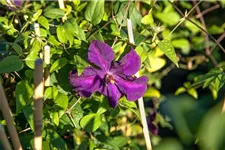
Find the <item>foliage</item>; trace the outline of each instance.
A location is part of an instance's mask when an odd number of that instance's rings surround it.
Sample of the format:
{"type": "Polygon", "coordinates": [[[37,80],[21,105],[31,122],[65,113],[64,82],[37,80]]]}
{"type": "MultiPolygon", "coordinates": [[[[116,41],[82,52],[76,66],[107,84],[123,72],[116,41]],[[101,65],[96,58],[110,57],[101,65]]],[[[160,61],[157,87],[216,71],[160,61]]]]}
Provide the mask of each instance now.
{"type": "MultiPolygon", "coordinates": [[[[112,46],[117,62],[133,47],[141,59],[142,67],[139,73],[149,77],[148,88],[144,97],[146,106],[146,111],[149,115],[153,111],[157,110],[157,114],[152,122],[159,130],[159,135],[151,135],[152,143],[155,150],[171,149],[176,150],[185,149],[223,149],[225,137],[221,135],[224,125],[224,115],[207,111],[216,104],[220,105],[221,94],[224,90],[225,75],[224,50],[218,44],[221,40],[215,42],[215,38],[223,37],[225,25],[221,17],[225,17],[223,12],[225,4],[223,1],[218,2],[214,1],[202,2],[193,7],[195,3],[184,1],[175,2],[163,1],[82,1],[78,0],[70,1],[65,1],[65,8],[60,10],[57,2],[44,1],[24,1],[22,5],[12,4],[10,7],[8,2],[3,0],[0,3],[0,80],[4,86],[14,118],[15,124],[24,149],[33,149],[33,103],[32,99],[33,91],[33,72],[35,59],[42,57],[44,46],[48,44],[51,48],[51,65],[50,69],[51,79],[51,85],[45,89],[44,100],[44,114],[43,143],[44,149],[137,149],[144,149],[145,146],[137,103],[127,101],[125,97],[121,98],[116,108],[111,108],[106,98],[98,93],[92,94],[91,98],[82,98],[72,90],[68,80],[68,72],[75,69],[80,75],[89,64],[87,54],[88,48],[92,40],[100,40],[112,46]],[[127,17],[132,20],[135,45],[129,43],[126,22],[127,17]],[[217,9],[201,17],[197,9],[202,11],[210,8],[217,5],[217,9]],[[34,27],[35,22],[40,24],[40,37],[35,34],[34,27]],[[175,9],[187,10],[184,17],[175,9]],[[179,75],[184,73],[184,79],[179,75]],[[216,102],[210,99],[218,99],[216,102]],[[194,101],[192,97],[199,100],[194,101]],[[216,116],[211,121],[212,116],[216,116]],[[204,24],[201,19],[205,20],[204,24]],[[213,17],[209,17],[212,13],[213,17]],[[203,32],[207,29],[207,33],[203,32]]],[[[6,124],[0,113],[0,124],[6,124]]]]}

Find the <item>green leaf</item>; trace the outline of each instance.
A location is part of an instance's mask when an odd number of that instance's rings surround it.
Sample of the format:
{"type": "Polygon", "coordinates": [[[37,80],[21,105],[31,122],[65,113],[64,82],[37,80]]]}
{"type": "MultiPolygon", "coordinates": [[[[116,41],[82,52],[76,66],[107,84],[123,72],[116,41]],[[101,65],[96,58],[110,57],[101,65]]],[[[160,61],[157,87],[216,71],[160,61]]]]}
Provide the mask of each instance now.
{"type": "Polygon", "coordinates": [[[44,13],[44,17],[45,16],[52,19],[62,18],[65,14],[65,12],[63,10],[55,8],[51,9],[49,9],[44,13]]]}
{"type": "Polygon", "coordinates": [[[157,18],[166,24],[171,25],[169,26],[173,26],[176,25],[179,21],[180,17],[178,13],[176,12],[172,6],[173,5],[168,5],[163,9],[163,13],[162,11],[160,11],[156,13],[154,13],[155,17],[157,18]]]}
{"type": "Polygon", "coordinates": [[[37,20],[42,13],[42,10],[41,9],[37,11],[33,16],[31,21],[34,22],[37,20]]]}
{"type": "Polygon", "coordinates": [[[36,56],[39,54],[35,53],[31,53],[26,57],[25,62],[26,64],[29,68],[34,69],[35,60],[40,57],[36,56]]]}
{"type": "Polygon", "coordinates": [[[38,19],[38,23],[40,24],[47,29],[49,29],[49,23],[47,19],[43,16],[40,16],[38,19]]]}
{"type": "MultiPolygon", "coordinates": [[[[194,34],[196,34],[202,30],[195,25],[189,21],[187,20],[185,20],[184,25],[194,34]]],[[[191,20],[195,23],[201,27],[203,26],[201,24],[200,21],[197,20],[192,18],[191,20]]]]}
{"type": "Polygon", "coordinates": [[[88,5],[85,12],[85,19],[91,22],[95,25],[96,25],[101,22],[102,19],[104,14],[104,1],[102,0],[95,0],[93,1],[89,1],[88,5]]]}
{"type": "Polygon", "coordinates": [[[74,55],[74,63],[76,66],[76,70],[77,68],[78,75],[81,75],[84,70],[88,65],[88,63],[82,59],[79,55],[74,55]]]}
{"type": "Polygon", "coordinates": [[[12,56],[8,56],[1,61],[0,62],[0,73],[8,73],[21,70],[23,68],[23,64],[21,60],[22,59],[20,59],[16,56],[14,55],[10,55],[12,56]]]}
{"type": "Polygon", "coordinates": [[[66,33],[68,33],[64,35],[67,36],[68,41],[69,39],[70,46],[74,45],[73,44],[74,38],[73,34],[74,36],[73,32],[74,34],[73,26],[70,22],[66,21],[68,22],[65,22],[64,26],[63,26],[66,33]]]}
{"type": "Polygon", "coordinates": [[[66,58],[62,57],[62,58],[57,59],[52,65],[50,69],[50,73],[51,73],[60,69],[66,65],[68,60],[66,58]]]}
{"type": "MultiPolygon", "coordinates": [[[[75,128],[79,129],[81,128],[79,124],[80,121],[83,116],[84,112],[79,103],[78,103],[72,108],[74,109],[70,110],[70,115],[71,113],[72,118],[68,118],[70,117],[66,114],[65,114],[61,117],[61,121],[65,124],[70,124],[71,126],[75,126],[75,128]]],[[[74,103],[78,100],[75,98],[73,98],[68,107],[69,108],[71,108],[72,105],[74,105],[74,103]]]]}
{"type": "Polygon", "coordinates": [[[176,90],[175,95],[178,95],[182,93],[186,92],[186,88],[182,87],[180,87],[176,90]]]}
{"type": "Polygon", "coordinates": [[[30,84],[26,81],[21,81],[17,83],[15,92],[16,96],[16,114],[20,113],[21,110],[27,105],[29,100],[32,96],[33,92],[33,90],[30,86],[30,84]]]}
{"type": "Polygon", "coordinates": [[[67,34],[65,29],[64,26],[60,25],[57,27],[57,36],[60,42],[65,43],[67,42],[67,35],[65,34],[67,34]]]}
{"type": "Polygon", "coordinates": [[[52,112],[50,112],[50,116],[55,125],[58,126],[59,124],[59,116],[58,112],[54,111],[52,112]]]}
{"type": "Polygon", "coordinates": [[[188,40],[187,39],[179,38],[180,39],[176,39],[172,41],[172,45],[176,48],[180,48],[181,49],[183,54],[189,54],[190,50],[190,45],[188,40]]]}
{"type": "Polygon", "coordinates": [[[44,95],[46,99],[49,99],[56,98],[56,97],[58,93],[58,89],[57,88],[53,86],[54,87],[48,87],[45,91],[44,95]]]}
{"type": "Polygon", "coordinates": [[[68,100],[69,102],[67,95],[60,93],[59,92],[54,101],[55,105],[54,108],[58,110],[59,114],[59,118],[61,118],[61,117],[65,112],[68,106],[68,100]]]}
{"type": "Polygon", "coordinates": [[[74,32],[76,37],[80,39],[81,40],[86,41],[86,34],[85,34],[83,29],[79,26],[78,25],[76,21],[76,19],[72,18],[71,17],[68,21],[72,26],[72,32],[74,32]]]}
{"type": "Polygon", "coordinates": [[[138,118],[139,119],[140,119],[140,115],[138,110],[137,107],[136,103],[134,102],[129,101],[125,98],[127,97],[123,97],[119,100],[119,104],[120,106],[125,108],[133,112],[138,118]]]}
{"type": "Polygon", "coordinates": [[[171,43],[170,41],[165,39],[165,40],[160,41],[158,44],[159,47],[161,51],[163,51],[168,58],[178,67],[179,67],[177,60],[176,55],[174,48],[171,43]]]}
{"type": "Polygon", "coordinates": [[[197,76],[195,79],[195,81],[192,86],[195,86],[205,81],[206,80],[211,79],[209,78],[215,77],[223,73],[223,71],[221,70],[213,70],[204,75],[197,76]]]}
{"type": "Polygon", "coordinates": [[[57,130],[48,129],[46,130],[44,130],[42,136],[43,138],[44,136],[44,141],[50,141],[50,149],[54,150],[56,149],[63,150],[68,149],[67,146],[66,142],[64,141],[56,131],[57,130]]]}
{"type": "Polygon", "coordinates": [[[79,123],[84,114],[84,113],[83,109],[82,109],[80,104],[76,104],[76,106],[71,110],[71,114],[73,117],[75,125],[75,127],[79,129],[80,127],[79,123]]]}
{"type": "Polygon", "coordinates": [[[159,90],[156,89],[152,87],[150,88],[148,88],[144,96],[145,97],[151,97],[160,98],[161,95],[159,90]]]}
{"type": "Polygon", "coordinates": [[[144,62],[145,61],[147,57],[147,53],[141,46],[137,46],[135,50],[136,50],[137,54],[140,56],[141,60],[141,62],[144,62]]]}
{"type": "Polygon", "coordinates": [[[90,114],[85,116],[81,119],[80,124],[80,126],[84,129],[89,132],[93,132],[97,130],[100,126],[102,122],[101,115],[97,114],[90,114]]]}
{"type": "Polygon", "coordinates": [[[23,113],[32,130],[34,130],[34,126],[33,113],[33,108],[32,110],[31,106],[25,106],[23,110],[23,113]]]}
{"type": "Polygon", "coordinates": [[[152,13],[150,13],[146,15],[142,18],[141,23],[145,24],[146,25],[153,25],[154,23],[154,22],[153,18],[152,13]]]}
{"type": "Polygon", "coordinates": [[[198,98],[198,94],[196,90],[197,89],[192,88],[191,89],[187,89],[189,90],[187,91],[189,95],[190,95],[196,99],[198,98]]]}
{"type": "Polygon", "coordinates": [[[59,46],[60,44],[61,43],[57,41],[55,37],[56,36],[51,35],[50,37],[49,35],[48,42],[54,46],[59,46]]]}
{"type": "Polygon", "coordinates": [[[116,137],[115,137],[111,140],[112,144],[117,146],[121,148],[122,148],[127,144],[128,144],[129,139],[127,138],[129,137],[118,136],[116,137]]]}
{"type": "Polygon", "coordinates": [[[15,43],[15,45],[14,43],[12,47],[16,52],[20,57],[23,53],[23,51],[21,47],[21,46],[15,43]]]}
{"type": "Polygon", "coordinates": [[[106,145],[111,149],[116,150],[120,150],[118,146],[114,143],[111,141],[113,141],[111,137],[108,137],[102,134],[100,134],[96,136],[96,139],[102,143],[102,144],[106,145]]]}

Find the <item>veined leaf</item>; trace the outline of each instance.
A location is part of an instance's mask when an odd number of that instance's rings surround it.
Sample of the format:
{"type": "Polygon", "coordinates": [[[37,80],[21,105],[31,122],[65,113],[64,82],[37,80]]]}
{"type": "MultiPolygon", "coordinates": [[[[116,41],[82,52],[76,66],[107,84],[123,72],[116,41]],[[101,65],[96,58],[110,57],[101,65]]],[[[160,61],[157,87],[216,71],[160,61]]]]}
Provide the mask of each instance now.
{"type": "Polygon", "coordinates": [[[97,114],[90,114],[85,116],[81,119],[80,124],[81,127],[89,132],[93,132],[97,130],[100,126],[102,122],[101,115],[97,114]]]}
{"type": "Polygon", "coordinates": [[[66,65],[68,60],[67,59],[63,57],[64,58],[60,58],[56,60],[53,64],[50,69],[50,73],[52,73],[52,72],[60,69],[66,65]]]}
{"type": "Polygon", "coordinates": [[[159,47],[161,51],[163,51],[168,58],[178,67],[179,67],[177,60],[176,55],[174,48],[171,43],[170,41],[165,39],[165,40],[160,41],[158,44],[159,47]]]}
{"type": "Polygon", "coordinates": [[[21,81],[17,83],[16,88],[16,114],[20,113],[20,112],[23,108],[23,107],[27,105],[30,98],[32,97],[33,89],[31,88],[29,83],[25,81],[21,81]]]}
{"type": "Polygon", "coordinates": [[[12,56],[9,56],[5,58],[1,61],[0,62],[0,73],[9,73],[14,71],[18,71],[22,69],[23,68],[23,64],[21,60],[21,58],[20,60],[17,56],[13,55],[10,55],[12,56]]]}
{"type": "Polygon", "coordinates": [[[67,34],[65,29],[64,26],[60,25],[57,27],[57,36],[60,42],[65,43],[67,42],[67,35],[65,34],[67,34]]]}
{"type": "Polygon", "coordinates": [[[92,0],[94,1],[89,1],[89,3],[86,9],[85,14],[85,19],[86,19],[91,22],[95,25],[96,25],[101,22],[102,19],[104,14],[104,1],[102,0],[92,0]]]}
{"type": "Polygon", "coordinates": [[[45,12],[44,15],[45,16],[52,19],[61,18],[65,15],[65,12],[63,10],[55,8],[51,9],[50,9],[45,12]]]}

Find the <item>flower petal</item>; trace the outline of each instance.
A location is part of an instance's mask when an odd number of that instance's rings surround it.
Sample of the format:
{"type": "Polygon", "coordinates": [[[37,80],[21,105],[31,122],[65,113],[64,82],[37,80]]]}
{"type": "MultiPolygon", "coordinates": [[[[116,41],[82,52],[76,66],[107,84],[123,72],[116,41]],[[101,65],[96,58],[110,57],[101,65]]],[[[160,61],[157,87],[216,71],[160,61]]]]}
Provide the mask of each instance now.
{"type": "Polygon", "coordinates": [[[135,51],[135,50],[131,48],[130,52],[123,57],[120,61],[120,65],[122,68],[124,74],[127,75],[133,75],[140,69],[141,65],[141,61],[139,56],[135,51]]]}
{"type": "Polygon", "coordinates": [[[100,70],[91,67],[87,67],[79,77],[77,73],[78,72],[73,71],[69,72],[69,81],[75,92],[77,92],[80,96],[87,97],[91,96],[92,93],[99,90],[100,89],[102,89],[102,75],[100,70]]]}
{"type": "Polygon", "coordinates": [[[148,79],[147,77],[143,76],[139,78],[130,80],[126,80],[118,76],[116,76],[116,83],[118,86],[118,87],[123,94],[126,95],[127,99],[131,101],[137,100],[138,99],[143,96],[146,91],[147,87],[147,83],[148,79]]]}
{"type": "Polygon", "coordinates": [[[107,94],[110,106],[114,108],[117,106],[118,102],[118,100],[122,95],[118,89],[115,84],[113,84],[109,83],[108,86],[108,93],[107,94]]]}
{"type": "Polygon", "coordinates": [[[112,61],[114,58],[114,54],[112,48],[108,45],[100,41],[99,41],[95,40],[97,41],[92,41],[92,42],[89,47],[88,54],[88,58],[89,62],[90,62],[96,65],[102,69],[102,70],[106,72],[110,69],[112,61]]]}

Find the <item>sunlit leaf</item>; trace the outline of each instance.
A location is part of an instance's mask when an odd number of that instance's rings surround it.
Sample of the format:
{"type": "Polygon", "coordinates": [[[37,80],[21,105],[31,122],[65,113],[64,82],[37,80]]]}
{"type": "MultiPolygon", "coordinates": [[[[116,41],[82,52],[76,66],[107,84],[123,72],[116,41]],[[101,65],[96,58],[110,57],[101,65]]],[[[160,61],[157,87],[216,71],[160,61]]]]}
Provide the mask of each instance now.
{"type": "Polygon", "coordinates": [[[66,43],[68,39],[67,38],[67,34],[65,29],[64,26],[60,25],[57,27],[57,36],[59,41],[63,43],[66,43]]]}
{"type": "Polygon", "coordinates": [[[60,69],[66,65],[68,60],[66,58],[62,57],[62,58],[57,59],[52,65],[50,69],[50,72],[52,72],[56,71],[60,69]]]}
{"type": "Polygon", "coordinates": [[[160,98],[161,95],[159,90],[156,89],[152,87],[150,88],[148,88],[144,96],[145,97],[151,97],[160,98]]]}
{"type": "Polygon", "coordinates": [[[180,87],[176,90],[175,95],[178,95],[183,93],[187,91],[186,88],[182,87],[180,87]]]}
{"type": "Polygon", "coordinates": [[[102,20],[104,13],[104,1],[102,0],[95,0],[93,1],[89,1],[88,5],[85,12],[85,18],[89,21],[93,23],[95,25],[97,25],[102,20]]]}
{"type": "Polygon", "coordinates": [[[43,16],[40,16],[38,19],[38,23],[40,24],[47,29],[49,29],[49,23],[47,19],[43,16]]]}
{"type": "Polygon", "coordinates": [[[165,40],[160,41],[158,44],[158,45],[160,49],[161,50],[162,50],[169,59],[178,67],[179,67],[178,64],[175,51],[173,46],[172,46],[171,42],[165,39],[165,40]]]}
{"type": "Polygon", "coordinates": [[[198,94],[196,90],[197,89],[192,88],[191,89],[187,89],[189,90],[187,91],[189,95],[190,95],[196,99],[198,98],[198,94]]]}
{"type": "Polygon", "coordinates": [[[44,11],[44,16],[45,16],[52,19],[61,18],[65,15],[65,12],[63,10],[56,8],[52,8],[54,9],[48,9],[45,13],[44,11]]]}
{"type": "Polygon", "coordinates": [[[101,115],[97,114],[90,114],[85,116],[81,119],[80,124],[80,126],[84,129],[89,132],[93,132],[98,129],[102,122],[101,115]]]}

